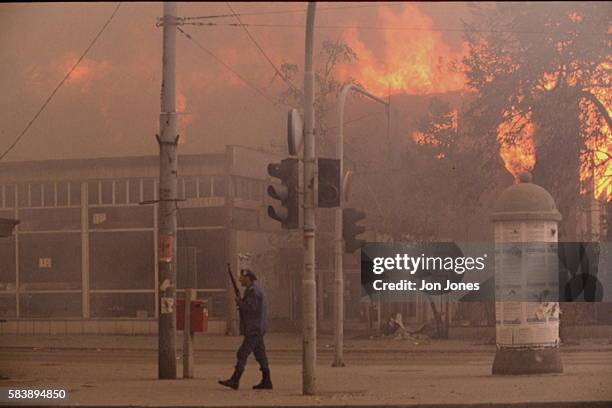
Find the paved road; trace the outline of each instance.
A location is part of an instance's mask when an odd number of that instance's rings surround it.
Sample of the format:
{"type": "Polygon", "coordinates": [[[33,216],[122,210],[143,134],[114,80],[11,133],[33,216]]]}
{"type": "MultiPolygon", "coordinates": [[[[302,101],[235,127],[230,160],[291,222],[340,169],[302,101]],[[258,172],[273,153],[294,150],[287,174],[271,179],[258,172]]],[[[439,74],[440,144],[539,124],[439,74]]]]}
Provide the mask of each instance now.
{"type": "MultiPolygon", "coordinates": [[[[240,391],[225,390],[216,384],[216,380],[230,375],[235,355],[232,351],[196,352],[196,379],[157,381],[157,353],[151,350],[14,350],[0,349],[0,374],[11,378],[0,381],[0,387],[61,387],[69,389],[69,404],[101,405],[192,406],[310,406],[341,405],[382,406],[420,404],[459,404],[496,403],[487,407],[510,406],[526,406],[557,407],[572,406],[597,407],[612,406],[612,363],[612,351],[562,353],[566,373],[558,375],[500,377],[490,375],[493,356],[492,352],[450,353],[360,352],[353,350],[346,353],[347,368],[330,368],[332,353],[319,353],[317,376],[318,396],[301,396],[301,353],[294,351],[273,352],[271,357],[275,387],[274,392],[255,392],[249,388],[259,380],[255,362],[251,358],[240,391]]],[[[178,361],[179,378],[182,369],[178,361]]]]}

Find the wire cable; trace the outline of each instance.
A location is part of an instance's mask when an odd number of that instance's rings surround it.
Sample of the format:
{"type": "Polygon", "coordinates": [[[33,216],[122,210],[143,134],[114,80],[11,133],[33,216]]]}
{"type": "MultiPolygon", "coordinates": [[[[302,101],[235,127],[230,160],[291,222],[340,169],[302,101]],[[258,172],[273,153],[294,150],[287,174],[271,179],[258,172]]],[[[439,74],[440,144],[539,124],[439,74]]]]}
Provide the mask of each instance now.
{"type": "MultiPolygon", "coordinates": [[[[405,3],[399,2],[394,3],[382,3],[362,5],[335,7],[317,7],[317,12],[323,11],[368,8],[386,6],[394,6],[405,5],[405,3]]],[[[284,10],[261,12],[240,13],[236,15],[240,16],[270,15],[282,14],[303,13],[307,10],[305,9],[294,9],[292,10],[284,10]]],[[[185,21],[194,20],[209,19],[220,18],[235,17],[236,14],[220,14],[218,15],[192,16],[193,17],[182,17],[181,20],[185,21]]]]}
{"type": "MultiPolygon", "coordinates": [[[[316,25],[315,29],[347,29],[368,30],[391,31],[423,31],[446,32],[479,33],[519,34],[543,34],[547,35],[556,34],[566,34],[595,35],[607,36],[611,34],[607,32],[581,32],[549,31],[513,30],[494,30],[461,28],[427,27],[399,27],[377,26],[355,25],[316,25]]],[[[275,24],[253,23],[245,23],[239,24],[235,23],[193,22],[183,22],[182,25],[205,26],[232,26],[236,27],[240,26],[264,28],[285,28],[304,29],[305,25],[295,24],[275,24]]]]}
{"type": "Polygon", "coordinates": [[[117,13],[122,3],[120,1],[97,34],[89,44],[85,50],[76,62],[51,93],[44,102],[40,108],[13,142],[0,156],[0,161],[11,151],[12,151],[22,138],[28,131],[50,102],[59,90],[82,61],[106,29],[117,13]]]}
{"type": "Polygon", "coordinates": [[[273,68],[278,76],[294,91],[297,91],[297,89],[293,83],[279,70],[271,59],[255,39],[251,34],[245,25],[243,24],[238,15],[231,6],[229,2],[226,2],[226,4],[231,11],[238,22],[243,28],[250,39],[265,58],[273,68]]]}
{"type": "Polygon", "coordinates": [[[196,45],[198,48],[206,53],[233,74],[239,79],[246,85],[252,89],[258,94],[271,103],[275,106],[282,104],[289,107],[294,107],[281,100],[272,98],[263,91],[253,84],[247,80],[230,66],[211,51],[203,46],[188,33],[181,28],[182,27],[177,26],[177,30],[196,45]]]}

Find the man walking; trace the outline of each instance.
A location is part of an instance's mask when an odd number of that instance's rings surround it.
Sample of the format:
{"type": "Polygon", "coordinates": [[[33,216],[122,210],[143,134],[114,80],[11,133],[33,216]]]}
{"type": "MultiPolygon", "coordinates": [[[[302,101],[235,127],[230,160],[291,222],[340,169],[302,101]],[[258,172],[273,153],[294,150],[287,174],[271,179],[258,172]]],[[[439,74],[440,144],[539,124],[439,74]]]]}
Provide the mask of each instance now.
{"type": "Polygon", "coordinates": [[[236,303],[239,310],[240,322],[240,332],[244,337],[242,344],[237,353],[237,361],[233,375],[227,380],[219,381],[220,384],[233,389],[238,389],[240,379],[245,367],[247,358],[252,352],[260,366],[262,373],[262,378],[261,382],[253,387],[253,389],[273,389],[264,342],[264,337],[266,330],[266,305],[263,291],[254,283],[257,278],[253,272],[247,269],[243,269],[240,273],[239,281],[245,289],[242,299],[236,295],[236,303]]]}

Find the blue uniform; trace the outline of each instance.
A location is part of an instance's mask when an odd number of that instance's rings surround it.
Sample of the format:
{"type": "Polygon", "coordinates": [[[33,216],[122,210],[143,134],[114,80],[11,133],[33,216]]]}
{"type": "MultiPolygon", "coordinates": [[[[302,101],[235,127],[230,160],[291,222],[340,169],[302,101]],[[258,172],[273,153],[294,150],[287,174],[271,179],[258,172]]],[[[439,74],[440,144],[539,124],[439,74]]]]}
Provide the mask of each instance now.
{"type": "Polygon", "coordinates": [[[267,327],[266,318],[267,309],[263,291],[257,286],[253,284],[245,290],[243,297],[238,301],[238,305],[240,318],[240,332],[244,337],[243,342],[237,353],[237,359],[236,370],[240,372],[244,371],[247,359],[252,351],[261,368],[262,372],[269,371],[268,364],[263,337],[265,335],[267,327]]]}

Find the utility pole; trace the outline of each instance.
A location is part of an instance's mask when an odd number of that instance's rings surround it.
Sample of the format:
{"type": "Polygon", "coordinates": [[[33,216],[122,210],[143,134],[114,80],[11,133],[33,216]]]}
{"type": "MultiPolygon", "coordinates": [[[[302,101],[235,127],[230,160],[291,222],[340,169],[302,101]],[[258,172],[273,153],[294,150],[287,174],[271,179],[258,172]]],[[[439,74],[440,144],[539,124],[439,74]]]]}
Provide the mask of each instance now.
{"type": "MultiPolygon", "coordinates": [[[[345,365],[343,359],[343,332],[344,310],[344,286],[343,263],[343,218],[344,192],[340,191],[340,206],[335,209],[335,232],[334,253],[335,267],[334,292],[335,296],[334,319],[334,345],[335,351],[334,360],[332,364],[333,367],[342,367],[345,365]]],[[[344,109],[347,95],[351,91],[360,93],[369,98],[388,107],[388,102],[368,92],[362,88],[353,84],[347,84],[342,89],[339,97],[338,118],[338,138],[336,146],[336,158],[339,159],[339,169],[341,180],[343,179],[343,141],[344,109]]]]}
{"type": "Polygon", "coordinates": [[[176,207],[177,181],[177,149],[178,135],[177,131],[175,75],[176,55],[175,48],[176,44],[177,6],[175,2],[163,2],[163,45],[162,70],[160,128],[157,138],[160,150],[160,166],[158,216],[159,221],[158,232],[158,267],[159,271],[158,286],[160,305],[158,324],[158,379],[176,379],[176,295],[175,291],[176,275],[176,245],[177,223],[176,207]]]}
{"type": "Polygon", "coordinates": [[[316,391],[316,293],[315,266],[315,185],[316,181],[315,150],[314,84],[313,59],[314,27],[316,2],[308,2],[305,47],[304,98],[304,178],[303,182],[304,190],[304,265],[302,285],[302,303],[303,357],[303,395],[314,395],[316,391]]]}

